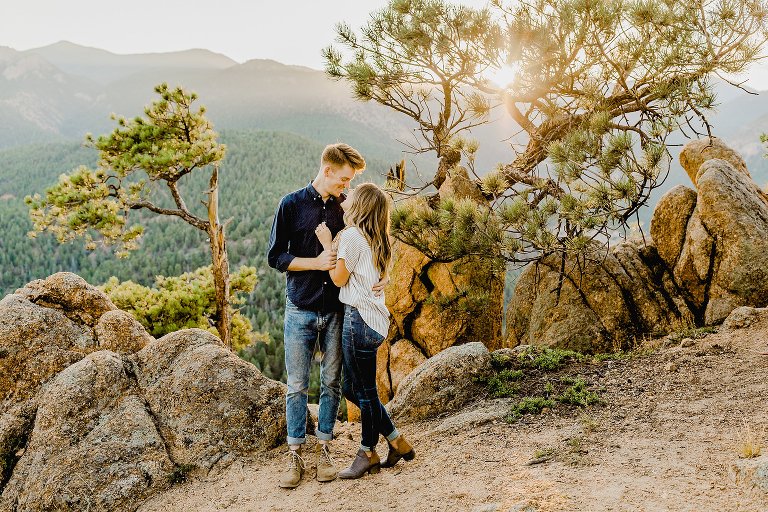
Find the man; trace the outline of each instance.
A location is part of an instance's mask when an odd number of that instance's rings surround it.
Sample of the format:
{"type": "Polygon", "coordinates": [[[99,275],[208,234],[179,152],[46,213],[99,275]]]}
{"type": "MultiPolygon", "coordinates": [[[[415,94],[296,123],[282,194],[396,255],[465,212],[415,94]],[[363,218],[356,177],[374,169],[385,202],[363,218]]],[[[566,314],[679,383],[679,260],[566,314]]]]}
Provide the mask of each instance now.
{"type": "MultiPolygon", "coordinates": [[[[279,204],[273,222],[268,253],[268,262],[271,267],[287,274],[287,292],[284,331],[285,360],[287,373],[286,415],[289,451],[288,469],[280,478],[279,485],[284,488],[296,488],[299,484],[305,468],[300,449],[306,441],[307,404],[311,362],[316,341],[322,354],[320,369],[321,388],[317,430],[317,480],[321,482],[333,481],[339,475],[329,454],[329,443],[332,439],[340,398],[340,376],[342,364],[341,337],[343,318],[343,305],[338,301],[339,290],[330,279],[328,271],[336,266],[336,253],[332,250],[323,251],[314,229],[324,221],[334,236],[344,227],[343,214],[340,204],[345,198],[344,193],[356,175],[365,170],[365,161],[358,151],[343,143],[328,145],[322,153],[320,170],[314,180],[306,187],[286,195],[279,204]]],[[[376,286],[383,289],[383,282],[376,286]]]]}

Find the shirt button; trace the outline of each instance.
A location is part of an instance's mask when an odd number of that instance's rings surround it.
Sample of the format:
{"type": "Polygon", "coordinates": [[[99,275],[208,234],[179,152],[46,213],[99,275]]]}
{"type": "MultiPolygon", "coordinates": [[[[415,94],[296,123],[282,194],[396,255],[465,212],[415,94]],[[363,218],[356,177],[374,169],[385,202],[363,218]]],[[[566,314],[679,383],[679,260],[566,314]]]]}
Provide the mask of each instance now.
{"type": "Polygon", "coordinates": [[[327,282],[322,283],[325,285],[327,285],[327,282]]]}

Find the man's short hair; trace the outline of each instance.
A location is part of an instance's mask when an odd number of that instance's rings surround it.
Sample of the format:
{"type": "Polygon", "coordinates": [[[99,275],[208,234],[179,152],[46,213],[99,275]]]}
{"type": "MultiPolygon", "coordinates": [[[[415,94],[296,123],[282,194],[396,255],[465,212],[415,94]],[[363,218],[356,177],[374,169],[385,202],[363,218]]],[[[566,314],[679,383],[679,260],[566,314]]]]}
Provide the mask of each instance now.
{"type": "Polygon", "coordinates": [[[366,166],[365,160],[359,152],[350,146],[344,143],[337,143],[326,146],[321,157],[321,167],[327,164],[333,165],[335,167],[341,167],[348,164],[357,173],[362,172],[366,166]]]}

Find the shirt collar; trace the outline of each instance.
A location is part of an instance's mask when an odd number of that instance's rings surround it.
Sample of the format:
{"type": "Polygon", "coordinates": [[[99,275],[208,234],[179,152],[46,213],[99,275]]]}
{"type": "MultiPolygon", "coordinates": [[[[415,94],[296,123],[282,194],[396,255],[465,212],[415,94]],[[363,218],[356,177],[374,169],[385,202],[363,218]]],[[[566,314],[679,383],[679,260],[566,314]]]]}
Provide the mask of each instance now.
{"type": "MultiPolygon", "coordinates": [[[[316,190],[310,181],[308,185],[305,189],[310,196],[315,200],[322,200],[322,197],[320,193],[316,190]]],[[[329,194],[328,201],[336,201],[335,197],[329,194]]]]}

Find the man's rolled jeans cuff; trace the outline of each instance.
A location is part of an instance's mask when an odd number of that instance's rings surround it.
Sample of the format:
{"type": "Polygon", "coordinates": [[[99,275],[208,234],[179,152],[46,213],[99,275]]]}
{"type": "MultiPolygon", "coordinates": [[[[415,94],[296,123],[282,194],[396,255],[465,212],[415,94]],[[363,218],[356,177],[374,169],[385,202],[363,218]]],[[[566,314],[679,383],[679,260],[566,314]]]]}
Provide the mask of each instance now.
{"type": "Polygon", "coordinates": [[[395,428],[392,433],[387,436],[386,437],[387,441],[392,441],[398,437],[400,435],[397,429],[398,428],[395,428]]]}
{"type": "Polygon", "coordinates": [[[287,437],[287,443],[289,446],[292,445],[297,445],[306,444],[306,438],[297,438],[287,437]]]}
{"type": "Polygon", "coordinates": [[[361,444],[360,447],[360,449],[366,452],[370,452],[375,451],[370,447],[368,447],[361,444]]]}
{"type": "Polygon", "coordinates": [[[318,429],[317,428],[315,434],[318,440],[325,441],[332,441],[333,439],[333,434],[328,434],[324,433],[318,429]]]}

